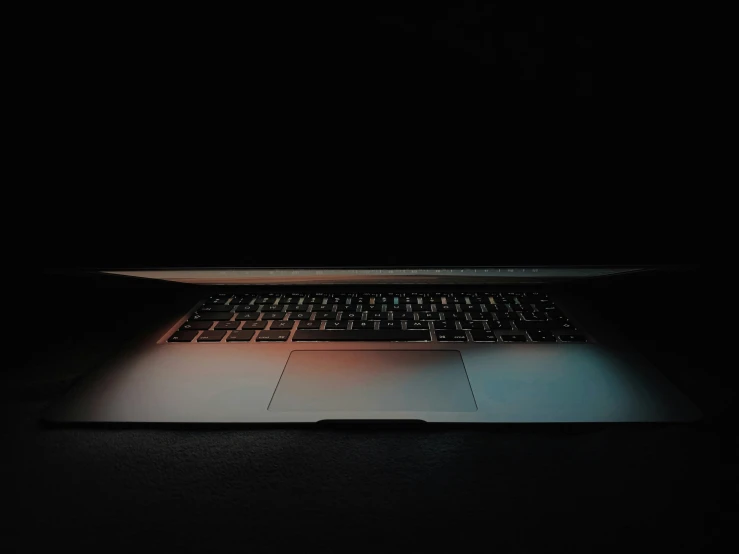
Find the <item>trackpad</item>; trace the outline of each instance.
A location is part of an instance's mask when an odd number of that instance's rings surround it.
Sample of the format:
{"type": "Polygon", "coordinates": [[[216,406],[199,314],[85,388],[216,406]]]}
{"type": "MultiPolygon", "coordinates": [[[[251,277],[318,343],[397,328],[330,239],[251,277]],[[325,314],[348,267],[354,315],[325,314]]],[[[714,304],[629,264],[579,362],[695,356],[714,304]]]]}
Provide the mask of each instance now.
{"type": "Polygon", "coordinates": [[[268,409],[274,411],[472,411],[477,409],[463,362],[459,351],[292,351],[268,409]]]}

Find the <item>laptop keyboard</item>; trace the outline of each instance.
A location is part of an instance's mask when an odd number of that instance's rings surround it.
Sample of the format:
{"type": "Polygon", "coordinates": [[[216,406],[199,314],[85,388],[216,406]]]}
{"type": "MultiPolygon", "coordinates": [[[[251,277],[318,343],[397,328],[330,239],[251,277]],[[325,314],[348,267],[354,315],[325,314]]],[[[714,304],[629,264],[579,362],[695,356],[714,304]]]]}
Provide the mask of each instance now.
{"type": "Polygon", "coordinates": [[[480,342],[484,343],[535,342],[587,342],[586,338],[551,301],[546,294],[537,292],[515,293],[411,293],[387,295],[377,294],[332,294],[324,292],[312,294],[303,293],[289,294],[274,293],[264,294],[218,293],[199,304],[187,321],[168,338],[168,342],[348,342],[480,342]]]}

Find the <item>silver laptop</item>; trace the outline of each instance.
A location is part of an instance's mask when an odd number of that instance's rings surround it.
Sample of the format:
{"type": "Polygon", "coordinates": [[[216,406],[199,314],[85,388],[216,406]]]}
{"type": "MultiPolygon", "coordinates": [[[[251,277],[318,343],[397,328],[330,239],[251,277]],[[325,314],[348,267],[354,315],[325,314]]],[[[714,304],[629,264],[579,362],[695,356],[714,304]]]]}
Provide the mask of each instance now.
{"type": "Polygon", "coordinates": [[[132,278],[158,279],[198,285],[186,305],[174,307],[169,323],[124,355],[114,359],[77,383],[61,401],[49,409],[44,419],[54,422],[185,423],[286,423],[398,421],[458,423],[633,422],[699,420],[701,413],[672,383],[629,348],[607,322],[555,285],[565,280],[602,279],[615,274],[645,270],[633,267],[417,267],[413,268],[140,270],[110,272],[132,278]]]}

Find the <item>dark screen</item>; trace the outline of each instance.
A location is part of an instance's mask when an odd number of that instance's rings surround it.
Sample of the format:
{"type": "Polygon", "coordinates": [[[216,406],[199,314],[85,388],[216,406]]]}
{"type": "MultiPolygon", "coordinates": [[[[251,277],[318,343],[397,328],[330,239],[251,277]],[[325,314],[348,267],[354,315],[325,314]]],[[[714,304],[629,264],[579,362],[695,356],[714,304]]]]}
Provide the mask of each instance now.
{"type": "Polygon", "coordinates": [[[10,248],[24,263],[46,267],[218,267],[476,266],[538,264],[646,264],[694,261],[702,248],[691,220],[696,210],[694,199],[676,191],[643,163],[654,154],[638,146],[639,130],[618,141],[596,107],[594,39],[587,13],[569,14],[558,9],[534,11],[495,3],[469,2],[458,8],[324,12],[278,10],[185,24],[172,14],[101,14],[96,26],[70,16],[63,38],[44,51],[41,84],[32,92],[43,120],[36,135],[45,148],[29,169],[33,178],[18,190],[16,237],[10,248]]]}

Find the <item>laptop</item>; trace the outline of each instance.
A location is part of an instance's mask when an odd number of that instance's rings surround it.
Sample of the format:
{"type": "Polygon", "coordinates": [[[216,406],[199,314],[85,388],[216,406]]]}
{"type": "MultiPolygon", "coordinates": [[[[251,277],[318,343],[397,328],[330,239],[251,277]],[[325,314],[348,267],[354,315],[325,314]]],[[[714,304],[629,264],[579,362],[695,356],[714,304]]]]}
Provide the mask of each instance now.
{"type": "Polygon", "coordinates": [[[269,267],[128,269],[105,270],[110,274],[130,279],[152,279],[189,284],[192,297],[175,306],[167,323],[127,352],[82,379],[44,416],[47,421],[61,423],[268,423],[387,422],[478,423],[615,422],[691,421],[702,417],[698,409],[669,380],[627,345],[605,321],[559,284],[651,270],[644,267],[523,266],[291,267],[274,265],[269,267]]]}

